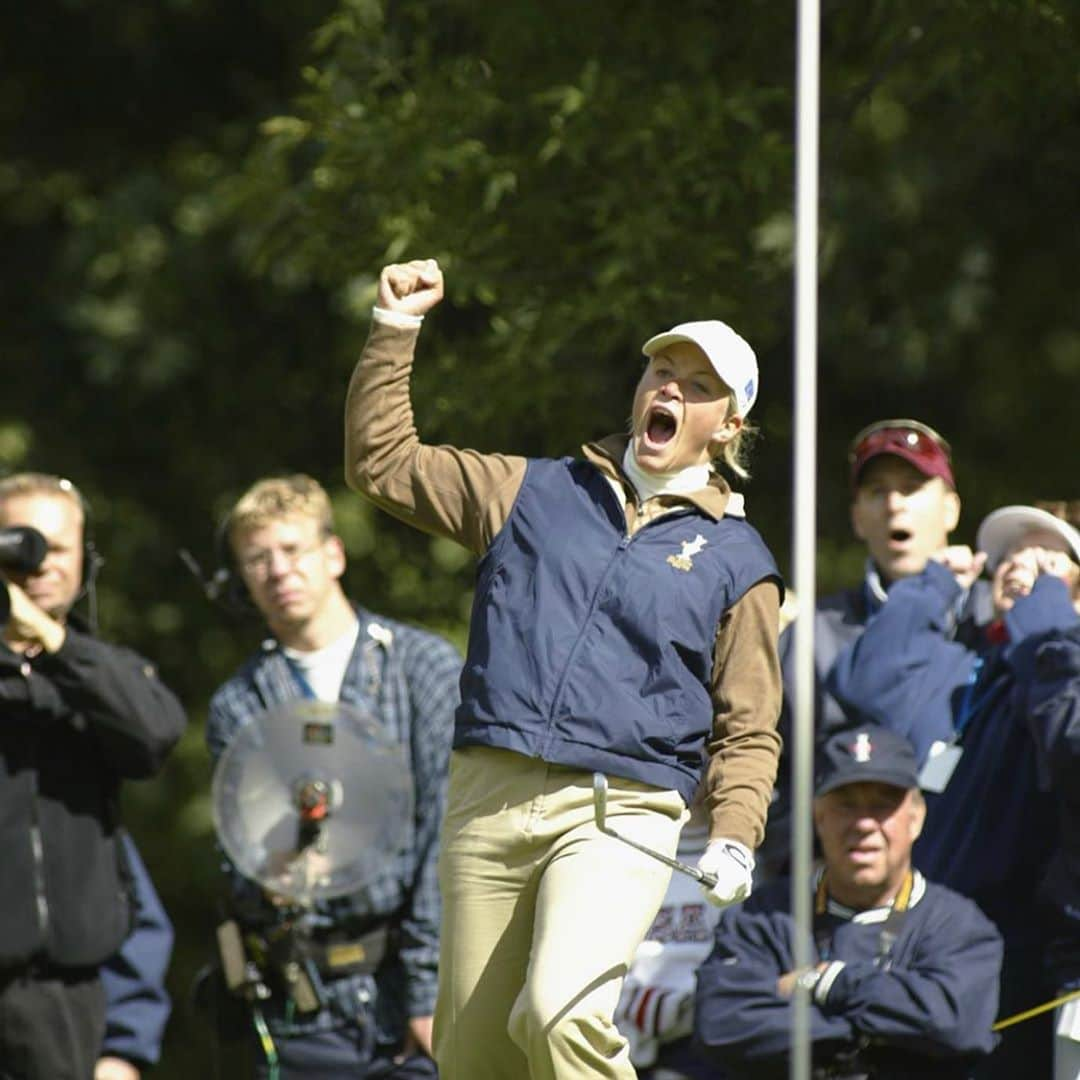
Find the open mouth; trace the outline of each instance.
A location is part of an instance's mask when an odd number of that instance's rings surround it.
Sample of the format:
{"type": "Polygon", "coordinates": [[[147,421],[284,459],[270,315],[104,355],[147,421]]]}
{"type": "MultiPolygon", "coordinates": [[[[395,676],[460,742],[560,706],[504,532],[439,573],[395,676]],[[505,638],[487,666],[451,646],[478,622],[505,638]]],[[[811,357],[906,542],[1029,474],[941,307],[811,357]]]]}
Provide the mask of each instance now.
{"type": "Polygon", "coordinates": [[[889,539],[892,544],[906,544],[912,537],[912,533],[906,529],[892,529],[889,533],[889,539]]]}
{"type": "Polygon", "coordinates": [[[677,421],[673,415],[664,409],[654,407],[649,411],[646,421],[645,434],[647,442],[654,446],[663,446],[673,439],[677,430],[677,421]]]}

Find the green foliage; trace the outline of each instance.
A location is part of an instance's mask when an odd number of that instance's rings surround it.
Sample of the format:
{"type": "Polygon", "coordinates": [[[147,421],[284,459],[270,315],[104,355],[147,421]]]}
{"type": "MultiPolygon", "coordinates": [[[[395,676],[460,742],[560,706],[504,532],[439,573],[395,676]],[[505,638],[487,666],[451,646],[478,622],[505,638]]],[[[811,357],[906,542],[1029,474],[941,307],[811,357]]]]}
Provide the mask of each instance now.
{"type": "MultiPolygon", "coordinates": [[[[89,494],[107,564],[100,589],[105,630],[152,655],[189,705],[193,726],[161,778],[130,788],[128,815],[179,929],[172,993],[183,1004],[189,978],[210,952],[217,878],[200,723],[210,691],[257,641],[261,629],[210,607],[176,555],[182,546],[213,567],[215,522],[258,475],[301,468],[328,484],[350,555],[349,590],[370,607],[445,631],[463,646],[472,570],[468,557],[384,517],[344,489],[340,419],[348,374],[363,339],[379,270],[387,261],[436,255],[447,271],[448,299],[426,322],[413,388],[423,437],[524,453],[562,453],[624,424],[645,336],[684,319],[716,315],[736,325],[757,347],[765,386],[754,416],[763,431],[748,492],[751,515],[785,564],[791,526],[794,5],[689,0],[673,9],[642,0],[514,0],[495,6],[452,0],[304,0],[283,7],[176,0],[157,5],[49,0],[0,14],[0,104],[7,135],[0,164],[0,225],[5,250],[0,469],[43,468],[71,475],[89,494]]],[[[820,589],[851,579],[862,561],[847,524],[844,452],[850,433],[883,414],[914,415],[943,429],[954,443],[966,512],[957,539],[970,540],[981,515],[1001,502],[1076,494],[1074,392],[1080,365],[1080,312],[1074,299],[1080,169],[1077,6],[1063,0],[826,3],[822,33],[820,589]]],[[[179,1004],[160,1077],[209,1068],[206,1033],[179,1004]]]]}

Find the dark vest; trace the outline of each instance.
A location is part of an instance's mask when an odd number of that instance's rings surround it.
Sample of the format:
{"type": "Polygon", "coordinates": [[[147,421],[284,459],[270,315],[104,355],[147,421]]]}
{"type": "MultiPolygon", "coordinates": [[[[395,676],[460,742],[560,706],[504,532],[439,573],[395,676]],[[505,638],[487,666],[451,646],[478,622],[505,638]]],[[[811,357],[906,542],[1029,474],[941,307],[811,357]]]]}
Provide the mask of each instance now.
{"type": "Polygon", "coordinates": [[[479,565],[454,744],[498,747],[583,770],[597,770],[680,792],[688,804],[698,783],[713,712],[710,691],[715,635],[722,616],[754,583],[779,576],[775,563],[756,530],[738,517],[715,520],[690,504],[653,521],[628,538],[623,507],[607,479],[588,461],[531,460],[511,514],[479,565]]]}

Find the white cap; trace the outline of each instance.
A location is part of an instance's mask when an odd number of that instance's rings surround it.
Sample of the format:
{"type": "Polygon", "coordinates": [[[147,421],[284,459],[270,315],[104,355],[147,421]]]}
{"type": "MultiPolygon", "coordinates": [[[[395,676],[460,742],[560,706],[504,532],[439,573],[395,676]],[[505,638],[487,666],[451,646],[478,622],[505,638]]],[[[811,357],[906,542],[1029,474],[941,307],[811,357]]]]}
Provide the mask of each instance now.
{"type": "Polygon", "coordinates": [[[679,324],[668,331],[651,337],[642,347],[643,354],[649,357],[669,346],[681,342],[690,342],[700,346],[716,373],[734,393],[737,413],[744,417],[755,403],[759,387],[757,360],[754,351],[744,339],[726,324],[716,319],[679,324]]]}
{"type": "Polygon", "coordinates": [[[976,546],[979,551],[987,552],[987,569],[994,570],[1009,550],[1027,533],[1036,530],[1043,530],[1055,533],[1069,545],[1071,557],[1080,564],[1080,533],[1066,521],[1044,510],[1029,506],[1015,505],[1001,508],[990,513],[981,523],[977,531],[976,546]]]}

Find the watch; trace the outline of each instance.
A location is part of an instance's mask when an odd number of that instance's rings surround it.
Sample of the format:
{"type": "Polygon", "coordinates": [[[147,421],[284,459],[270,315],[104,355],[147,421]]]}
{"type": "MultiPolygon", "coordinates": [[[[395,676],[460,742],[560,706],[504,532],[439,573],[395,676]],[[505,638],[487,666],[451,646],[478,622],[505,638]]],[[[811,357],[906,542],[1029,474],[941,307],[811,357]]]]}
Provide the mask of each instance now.
{"type": "Polygon", "coordinates": [[[796,984],[800,989],[805,990],[812,997],[815,990],[822,976],[823,972],[814,967],[806,970],[800,973],[796,980],[796,984]]]}

